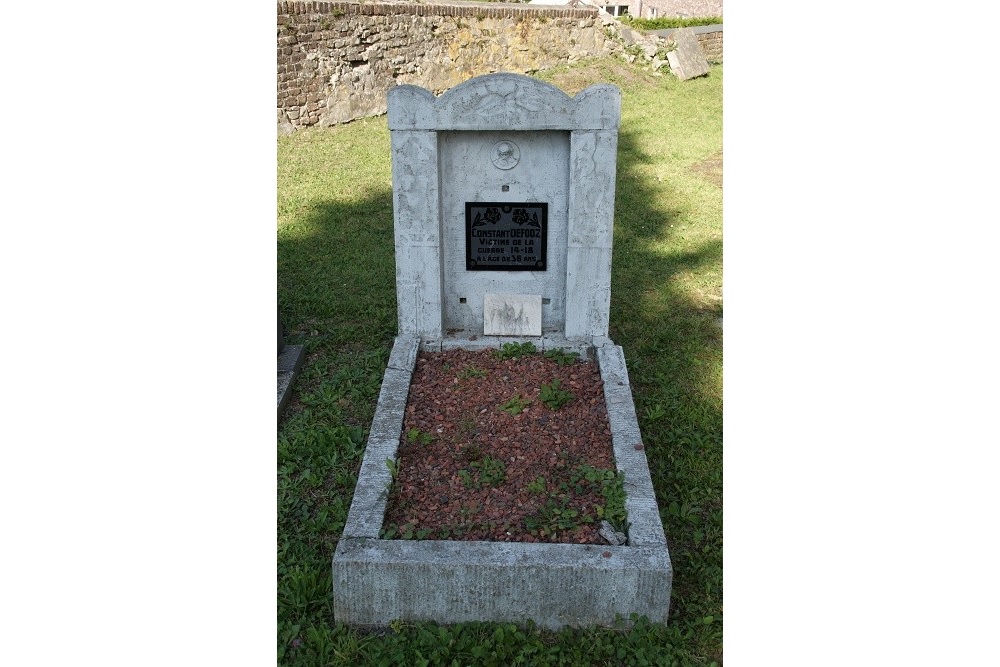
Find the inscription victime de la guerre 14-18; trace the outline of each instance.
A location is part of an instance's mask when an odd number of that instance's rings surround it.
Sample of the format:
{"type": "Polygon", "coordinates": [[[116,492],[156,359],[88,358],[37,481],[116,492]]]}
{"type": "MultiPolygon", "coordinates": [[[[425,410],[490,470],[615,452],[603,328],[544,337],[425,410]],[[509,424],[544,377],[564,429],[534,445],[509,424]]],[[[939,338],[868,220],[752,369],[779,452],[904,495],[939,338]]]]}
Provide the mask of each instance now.
{"type": "Polygon", "coordinates": [[[546,271],[547,214],[548,204],[543,202],[466,202],[466,270],[546,271]]]}

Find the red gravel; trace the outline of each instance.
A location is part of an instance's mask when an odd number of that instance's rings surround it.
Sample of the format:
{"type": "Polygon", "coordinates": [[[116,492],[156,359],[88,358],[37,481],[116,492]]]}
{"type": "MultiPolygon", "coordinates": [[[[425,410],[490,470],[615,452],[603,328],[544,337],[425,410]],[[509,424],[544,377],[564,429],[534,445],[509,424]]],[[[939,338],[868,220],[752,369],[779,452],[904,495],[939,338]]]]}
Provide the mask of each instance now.
{"type": "Polygon", "coordinates": [[[599,493],[591,490],[568,493],[559,489],[560,482],[568,482],[574,469],[583,464],[600,469],[614,469],[614,459],[600,373],[595,363],[582,361],[561,367],[539,353],[501,361],[494,350],[476,351],[457,350],[437,353],[420,352],[410,388],[398,458],[398,475],[389,500],[384,527],[395,527],[399,534],[435,539],[606,544],[598,534],[599,522],[593,505],[604,503],[599,493]],[[524,520],[537,513],[548,499],[578,511],[576,527],[547,534],[526,528],[524,520]],[[480,481],[473,463],[491,456],[505,464],[505,479],[496,487],[469,488],[468,483],[480,481]],[[573,400],[555,411],[538,399],[541,386],[558,378],[562,388],[575,394],[573,400]],[[499,408],[515,395],[531,401],[528,407],[515,417],[499,408]],[[541,476],[547,481],[545,491],[529,490],[527,486],[541,476]],[[408,437],[413,428],[433,437],[429,443],[408,437]],[[593,523],[578,523],[583,516],[593,517],[593,523]]]}

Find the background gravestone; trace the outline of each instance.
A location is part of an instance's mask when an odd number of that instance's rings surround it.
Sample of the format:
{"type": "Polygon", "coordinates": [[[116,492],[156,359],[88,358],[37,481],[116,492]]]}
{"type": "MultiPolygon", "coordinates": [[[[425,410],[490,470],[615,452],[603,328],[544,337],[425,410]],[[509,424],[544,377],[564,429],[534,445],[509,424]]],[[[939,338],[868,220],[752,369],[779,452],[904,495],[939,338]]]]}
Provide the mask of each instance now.
{"type": "Polygon", "coordinates": [[[673,32],[670,39],[676,44],[676,48],[666,54],[672,72],[678,79],[684,80],[709,74],[708,62],[693,30],[689,28],[682,28],[673,32]]]}

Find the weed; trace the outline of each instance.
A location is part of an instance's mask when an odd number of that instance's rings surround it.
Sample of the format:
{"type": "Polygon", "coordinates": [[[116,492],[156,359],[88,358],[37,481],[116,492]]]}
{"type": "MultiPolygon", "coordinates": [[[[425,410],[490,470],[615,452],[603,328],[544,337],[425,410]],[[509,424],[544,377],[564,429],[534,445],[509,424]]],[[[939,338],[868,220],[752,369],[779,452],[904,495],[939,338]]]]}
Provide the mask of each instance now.
{"type": "Polygon", "coordinates": [[[556,362],[559,367],[571,365],[579,359],[580,355],[576,352],[567,352],[561,348],[546,351],[543,356],[556,362]]]}
{"type": "Polygon", "coordinates": [[[393,480],[397,479],[399,471],[399,466],[398,462],[388,457],[385,461],[386,466],[390,473],[393,480]]]}
{"type": "Polygon", "coordinates": [[[532,403],[529,399],[522,398],[520,395],[516,395],[500,406],[500,410],[507,412],[513,416],[515,416],[519,414],[532,403]]]}
{"type": "Polygon", "coordinates": [[[506,466],[502,460],[487,456],[481,460],[472,462],[470,466],[476,474],[464,469],[459,471],[458,475],[466,488],[480,489],[487,486],[495,488],[501,485],[506,477],[506,466]]]}
{"type": "Polygon", "coordinates": [[[463,456],[470,461],[478,460],[482,456],[481,448],[477,445],[473,443],[470,443],[463,446],[461,451],[463,456]]]}
{"type": "Polygon", "coordinates": [[[574,395],[570,392],[560,388],[560,380],[556,377],[551,383],[542,385],[540,389],[539,398],[546,406],[553,410],[558,410],[574,398],[574,395]]]}
{"type": "Polygon", "coordinates": [[[545,478],[540,476],[526,485],[526,488],[529,493],[537,494],[541,494],[545,493],[547,486],[545,478]]]}
{"type": "Polygon", "coordinates": [[[422,431],[418,428],[411,428],[407,433],[407,441],[413,443],[415,442],[424,445],[428,445],[433,441],[434,437],[432,434],[422,431]]]}
{"type": "Polygon", "coordinates": [[[529,341],[524,343],[507,343],[503,344],[500,350],[495,353],[498,358],[503,359],[513,359],[528,355],[534,354],[538,351],[535,345],[529,341]]]}
{"type": "Polygon", "coordinates": [[[468,366],[458,373],[458,379],[483,378],[487,376],[487,372],[474,366],[468,366]]]}
{"type": "Polygon", "coordinates": [[[458,428],[460,436],[464,438],[468,438],[474,435],[478,432],[477,424],[474,418],[467,416],[463,416],[458,423],[458,428]]]}
{"type": "Polygon", "coordinates": [[[556,537],[559,532],[577,528],[580,523],[591,523],[594,519],[587,517],[580,517],[580,511],[569,506],[567,497],[549,498],[544,505],[533,514],[524,518],[524,527],[531,533],[545,538],[556,537]]]}
{"type": "Polygon", "coordinates": [[[428,529],[418,529],[414,523],[409,522],[398,526],[386,526],[380,532],[379,537],[382,539],[399,539],[408,540],[415,539],[420,540],[424,539],[430,535],[432,531],[428,529]]]}
{"type": "Polygon", "coordinates": [[[627,534],[629,526],[625,504],[624,477],[623,473],[615,473],[611,471],[606,471],[601,487],[601,494],[605,502],[603,506],[597,506],[596,510],[598,519],[606,520],[619,532],[627,534]]]}

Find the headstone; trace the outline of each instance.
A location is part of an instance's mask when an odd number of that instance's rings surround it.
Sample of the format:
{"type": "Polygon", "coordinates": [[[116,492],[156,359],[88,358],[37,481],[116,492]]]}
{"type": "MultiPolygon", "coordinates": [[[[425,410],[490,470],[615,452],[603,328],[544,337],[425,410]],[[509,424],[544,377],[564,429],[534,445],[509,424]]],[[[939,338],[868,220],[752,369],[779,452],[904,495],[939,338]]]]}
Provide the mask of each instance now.
{"type": "Polygon", "coordinates": [[[676,45],[675,49],[666,53],[672,73],[679,79],[684,80],[709,74],[708,62],[693,30],[689,28],[681,28],[672,33],[670,39],[676,45]]]}
{"type": "Polygon", "coordinates": [[[491,335],[544,336],[581,341],[607,336],[610,301],[611,251],[620,91],[610,84],[594,85],[572,98],[554,86],[520,74],[500,73],[473,78],[439,97],[413,85],[398,86],[388,91],[388,119],[391,138],[399,332],[421,336],[421,340],[471,340],[491,335]],[[495,302],[487,309],[487,295],[517,295],[516,301],[495,302]],[[516,324],[507,316],[520,313],[516,324]]]}

